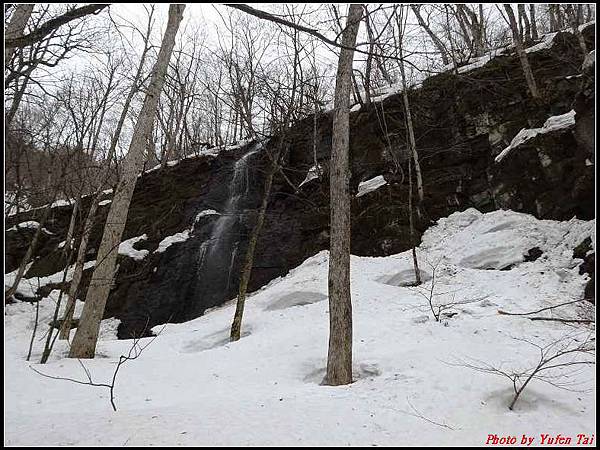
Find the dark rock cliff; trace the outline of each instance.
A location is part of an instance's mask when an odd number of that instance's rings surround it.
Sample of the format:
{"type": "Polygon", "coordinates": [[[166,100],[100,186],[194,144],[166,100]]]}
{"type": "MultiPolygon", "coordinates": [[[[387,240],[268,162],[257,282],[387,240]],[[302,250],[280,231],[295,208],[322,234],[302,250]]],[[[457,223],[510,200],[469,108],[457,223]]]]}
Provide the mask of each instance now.
{"type": "MultiPolygon", "coordinates": [[[[560,32],[551,47],[529,55],[542,96],[541,102],[530,99],[518,60],[514,53],[496,57],[482,67],[460,74],[444,73],[426,79],[420,87],[409,92],[423,176],[425,196],[416,225],[419,235],[438,218],[472,206],[484,212],[504,207],[529,213],[544,219],[594,218],[594,68],[582,71],[583,56],[573,35],[560,32]],[[576,126],[535,137],[497,163],[493,160],[522,128],[541,127],[550,116],[566,113],[575,108],[576,126]]],[[[240,266],[262,194],[264,177],[269,160],[266,155],[281,140],[271,139],[262,150],[248,159],[246,188],[226,229],[229,245],[211,258],[212,271],[205,270],[206,249],[220,216],[213,214],[196,217],[203,210],[226,213],[235,163],[251,149],[248,145],[216,155],[185,159],[165,169],[146,172],[138,180],[123,240],[147,234],[134,248],[150,250],[150,254],[140,261],[121,255],[118,273],[104,316],[121,318],[120,338],[138,334],[161,322],[188,320],[236,296],[240,266]],[[163,252],[154,252],[165,237],[188,230],[190,238],[172,245],[163,252]]],[[[313,151],[313,116],[294,125],[286,137],[286,156],[283,170],[275,176],[267,217],[259,241],[249,289],[255,290],[294,267],[313,254],[328,247],[329,191],[326,172],[331,140],[331,116],[324,113],[317,118],[316,156],[313,151]],[[317,157],[326,175],[299,186],[317,157]]],[[[382,175],[388,184],[354,199],[352,206],[352,252],[357,255],[384,256],[410,248],[407,206],[408,191],[404,115],[401,95],[391,95],[382,101],[367,104],[351,115],[352,190],[355,194],[360,182],[382,175]]],[[[57,245],[65,239],[72,207],[55,207],[46,228],[54,234],[44,233],[34,262],[26,277],[49,275],[65,267],[57,245]]],[[[33,231],[19,230],[6,233],[5,273],[16,269],[33,231]]],[[[94,229],[87,260],[94,260],[109,205],[103,205],[94,229]]],[[[35,220],[39,209],[6,218],[7,228],[26,220],[35,220]]],[[[590,48],[594,47],[593,26],[584,29],[590,48]]],[[[91,200],[85,197],[83,218],[91,200]]],[[[83,279],[85,287],[91,274],[90,268],[83,279]]]]}

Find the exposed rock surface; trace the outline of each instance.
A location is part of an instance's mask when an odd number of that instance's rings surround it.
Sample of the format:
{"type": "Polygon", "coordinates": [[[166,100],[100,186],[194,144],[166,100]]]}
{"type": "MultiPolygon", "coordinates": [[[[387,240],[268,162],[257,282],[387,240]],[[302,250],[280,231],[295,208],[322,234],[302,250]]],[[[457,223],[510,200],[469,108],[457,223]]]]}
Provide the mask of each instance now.
{"type": "MultiPolygon", "coordinates": [[[[530,100],[517,56],[510,54],[496,57],[482,67],[458,75],[447,72],[426,79],[420,87],[409,92],[423,176],[425,196],[416,225],[419,235],[440,217],[471,207],[486,211],[503,208],[530,213],[544,219],[594,218],[594,70],[587,68],[580,76],[583,58],[575,37],[568,33],[558,33],[552,47],[528,55],[543,97],[541,102],[530,100]],[[575,109],[576,126],[532,138],[497,163],[493,160],[522,128],[541,127],[548,117],[565,113],[575,109]]],[[[229,249],[216,266],[226,281],[201,276],[204,251],[203,244],[212,237],[216,221],[226,208],[234,163],[251,149],[247,146],[210,156],[191,157],[167,168],[143,173],[136,187],[123,240],[146,234],[148,238],[133,245],[136,250],[147,249],[151,253],[140,261],[120,255],[118,275],[104,315],[121,319],[119,337],[129,337],[162,322],[187,320],[236,296],[239,269],[261,197],[268,152],[278,140],[272,139],[248,166],[248,189],[238,203],[240,215],[231,231],[229,249]],[[188,229],[189,235],[156,253],[162,240],[188,229]]],[[[352,191],[356,193],[361,182],[381,176],[388,182],[355,199],[352,206],[352,252],[358,255],[384,256],[410,248],[407,208],[407,157],[402,96],[393,94],[381,102],[369,103],[351,115],[352,191]]],[[[329,216],[327,170],[331,139],[331,115],[319,115],[316,157],[326,174],[302,184],[313,164],[313,117],[300,121],[290,130],[284,171],[276,175],[266,220],[257,248],[249,289],[254,291],[327,246],[329,216]]],[[[55,234],[43,234],[35,261],[26,276],[41,276],[58,272],[65,264],[58,245],[66,238],[71,206],[55,207],[46,228],[55,234]]],[[[34,230],[26,229],[6,233],[5,273],[16,269],[34,230]]],[[[87,260],[94,260],[110,203],[99,207],[99,217],[93,231],[87,260]]],[[[41,209],[7,217],[6,228],[39,217],[41,209]]],[[[594,45],[593,26],[584,30],[591,49],[594,45]]],[[[92,197],[87,197],[83,207],[84,217],[92,197]]],[[[85,287],[92,272],[90,268],[83,279],[85,287]]],[[[100,200],[110,199],[110,192],[100,200]]]]}

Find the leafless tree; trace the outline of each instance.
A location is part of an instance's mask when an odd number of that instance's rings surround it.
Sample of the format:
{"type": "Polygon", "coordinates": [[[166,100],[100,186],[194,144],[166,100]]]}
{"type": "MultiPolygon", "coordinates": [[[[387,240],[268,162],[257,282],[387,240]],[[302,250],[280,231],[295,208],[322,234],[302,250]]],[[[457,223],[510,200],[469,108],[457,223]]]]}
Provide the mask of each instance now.
{"type": "Polygon", "coordinates": [[[153,22],[154,7],[150,7],[148,11],[148,22],[145,32],[140,32],[144,45],[139,63],[123,106],[115,129],[112,136],[106,160],[106,165],[98,180],[96,189],[81,232],[81,236],[72,280],[69,286],[69,291],[67,297],[67,302],[60,331],[60,339],[64,340],[69,338],[75,305],[83,272],[88,243],[94,223],[100,197],[102,193],[102,189],[110,174],[111,165],[129,108],[134,96],[139,90],[141,86],[144,65],[150,48],[149,40],[153,22]]]}
{"type": "Polygon", "coordinates": [[[150,136],[153,120],[174,45],[178,28],[183,16],[185,5],[171,4],[169,10],[169,19],[157,61],[154,68],[143,106],[134,130],[130,148],[123,166],[124,172],[115,190],[97,257],[97,262],[87,294],[85,304],[69,355],[71,357],[94,358],[100,322],[104,313],[104,308],[111,288],[115,270],[117,255],[117,249],[124,231],[126,218],[138,175],[143,165],[144,151],[150,136]]]}
{"type": "Polygon", "coordinates": [[[74,20],[80,19],[92,14],[97,14],[110,5],[107,4],[92,4],[73,8],[62,14],[47,21],[26,35],[16,35],[13,37],[5,37],[5,49],[21,48],[33,44],[42,40],[47,36],[56,30],[74,20]]]}
{"type": "Polygon", "coordinates": [[[350,284],[350,199],[349,180],[350,176],[349,157],[349,101],[352,66],[354,51],[347,48],[354,47],[363,10],[360,5],[350,4],[346,25],[342,35],[342,44],[344,48],[340,51],[336,81],[332,136],[332,144],[330,170],[331,226],[329,272],[329,306],[330,328],[326,383],[332,385],[348,384],[352,382],[352,312],[350,284]]]}
{"type": "Polygon", "coordinates": [[[595,350],[595,344],[594,333],[588,330],[575,330],[565,334],[559,338],[552,340],[548,343],[542,343],[522,338],[512,338],[535,348],[539,353],[537,358],[532,364],[528,364],[526,368],[522,368],[523,364],[516,363],[510,367],[504,367],[508,364],[495,365],[484,361],[473,359],[451,364],[458,366],[466,367],[479,372],[499,376],[510,380],[514,392],[515,393],[508,407],[511,411],[527,386],[533,381],[540,381],[558,388],[573,391],[582,391],[576,387],[583,382],[572,381],[574,376],[580,372],[581,367],[595,364],[594,356],[595,350]]]}
{"type": "MultiPolygon", "coordinates": [[[[9,40],[23,36],[26,26],[35,5],[33,4],[18,4],[15,8],[5,32],[5,39],[9,40]]],[[[15,51],[15,47],[5,45],[5,55],[4,60],[7,67],[15,51]]]]}
{"type": "Polygon", "coordinates": [[[504,4],[504,8],[508,17],[507,21],[511,30],[514,44],[521,63],[524,74],[530,94],[535,99],[541,98],[540,97],[537,86],[521,37],[516,19],[511,4],[504,4]]]}
{"type": "Polygon", "coordinates": [[[440,54],[444,65],[450,64],[450,59],[448,55],[448,51],[445,45],[435,32],[433,32],[431,28],[430,23],[424,19],[421,13],[424,5],[418,4],[413,4],[411,8],[419,24],[427,34],[434,44],[440,54]]]}
{"type": "Polygon", "coordinates": [[[564,6],[566,15],[567,17],[573,33],[577,38],[584,57],[587,55],[588,51],[586,43],[582,33],[578,27],[583,24],[583,6],[585,5],[579,4],[574,5],[572,4],[568,4],[564,6]]]}
{"type": "Polygon", "coordinates": [[[248,285],[254,261],[254,255],[259,236],[263,226],[274,176],[280,168],[280,157],[286,153],[284,147],[288,147],[287,136],[288,129],[291,124],[302,97],[300,92],[303,87],[301,76],[301,71],[299,43],[299,31],[294,29],[291,33],[292,43],[292,57],[291,66],[293,71],[289,97],[281,94],[287,90],[287,86],[277,85],[271,85],[270,88],[273,92],[272,101],[272,121],[276,121],[281,116],[281,122],[276,125],[272,123],[271,128],[278,134],[276,150],[272,154],[268,154],[271,160],[269,169],[266,178],[264,191],[256,222],[250,235],[248,247],[240,275],[240,280],[235,312],[230,335],[231,341],[236,341],[240,339],[242,321],[248,285]]]}
{"type": "Polygon", "coordinates": [[[46,378],[72,382],[78,384],[109,389],[110,398],[110,403],[113,411],[117,411],[115,399],[115,390],[118,374],[122,366],[129,361],[135,360],[139,358],[147,347],[153,343],[156,338],[158,338],[166,326],[165,324],[157,334],[152,337],[145,343],[141,344],[141,338],[134,337],[130,348],[126,355],[120,355],[115,369],[109,382],[103,383],[95,382],[90,371],[80,359],[77,359],[84,372],[86,379],[82,380],[67,377],[55,376],[44,373],[30,365],[31,370],[46,378]]]}

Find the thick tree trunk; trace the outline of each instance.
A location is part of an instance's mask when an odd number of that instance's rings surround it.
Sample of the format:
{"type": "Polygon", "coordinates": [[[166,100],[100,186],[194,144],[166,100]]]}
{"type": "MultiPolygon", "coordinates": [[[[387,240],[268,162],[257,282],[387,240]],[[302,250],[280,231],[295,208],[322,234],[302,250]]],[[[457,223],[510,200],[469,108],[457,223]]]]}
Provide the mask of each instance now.
{"type": "Polygon", "coordinates": [[[336,81],[333,118],[331,160],[330,167],[330,196],[331,210],[329,275],[328,279],[330,328],[326,383],[330,385],[348,384],[352,382],[352,312],[350,282],[350,237],[351,229],[350,210],[351,204],[349,184],[350,178],[349,151],[349,101],[354,50],[347,49],[355,46],[362,13],[362,5],[350,4],[346,26],[342,38],[342,44],[345,48],[340,50],[336,81]]]}
{"type": "MultiPolygon", "coordinates": [[[[16,8],[6,29],[5,34],[5,39],[22,37],[26,26],[26,25],[32,13],[35,4],[17,4],[15,8],[16,8]]],[[[5,68],[9,64],[15,52],[16,47],[5,47],[5,68]]]]}
{"type": "Polygon", "coordinates": [[[171,4],[169,8],[169,19],[157,61],[154,67],[147,93],[137,122],[135,126],[129,150],[123,165],[123,173],[114,194],[97,257],[97,263],[89,286],[83,311],[71,348],[69,356],[77,358],[94,358],[100,324],[106,303],[114,278],[118,249],[125,226],[129,207],[139,173],[143,164],[145,146],[152,129],[153,119],[164,82],[176,35],[183,16],[185,5],[171,4]]]}
{"type": "Polygon", "coordinates": [[[529,64],[528,58],[522,43],[514,13],[510,4],[504,4],[504,7],[507,13],[509,20],[509,24],[512,32],[513,40],[515,46],[521,63],[524,74],[531,96],[536,99],[540,98],[539,94],[533,73],[529,64]]]}
{"type": "Polygon", "coordinates": [[[67,302],[60,331],[59,338],[65,340],[69,338],[76,301],[83,272],[84,262],[90,235],[98,205],[98,194],[95,194],[93,201],[87,216],[83,228],[76,262],[73,277],[70,284],[67,298],[67,302]]]}
{"type": "Polygon", "coordinates": [[[58,339],[65,340],[69,338],[76,301],[79,290],[79,285],[82,277],[87,247],[94,222],[100,196],[105,183],[108,178],[112,161],[116,151],[116,147],[132,100],[134,96],[139,90],[139,84],[148,50],[148,45],[146,45],[141,57],[131,88],[126,98],[112,138],[111,143],[106,160],[106,166],[98,180],[97,188],[85,221],[82,231],[73,277],[69,287],[69,291],[67,297],[67,302],[58,339]]]}

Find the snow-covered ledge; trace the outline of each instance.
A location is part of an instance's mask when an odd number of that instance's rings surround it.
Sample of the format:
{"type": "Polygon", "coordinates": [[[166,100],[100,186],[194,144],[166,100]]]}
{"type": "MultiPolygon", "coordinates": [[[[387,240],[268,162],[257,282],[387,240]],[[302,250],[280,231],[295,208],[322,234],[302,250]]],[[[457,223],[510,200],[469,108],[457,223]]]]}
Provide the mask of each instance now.
{"type": "Polygon", "coordinates": [[[361,182],[358,187],[358,192],[356,195],[357,198],[362,196],[375,190],[387,184],[387,182],[384,178],[382,174],[371,179],[361,182]]]}
{"type": "Polygon", "coordinates": [[[134,244],[140,241],[147,239],[147,235],[143,233],[143,235],[129,239],[120,243],[118,250],[118,254],[127,256],[133,259],[138,261],[143,259],[149,254],[149,250],[138,250],[133,247],[134,244]]]}
{"type": "Polygon", "coordinates": [[[544,124],[543,127],[530,129],[522,129],[512,140],[509,146],[504,149],[501,153],[496,156],[495,162],[498,163],[513,149],[533,138],[539,134],[543,134],[563,129],[569,129],[575,125],[575,111],[572,110],[564,114],[548,118],[544,124]]]}

